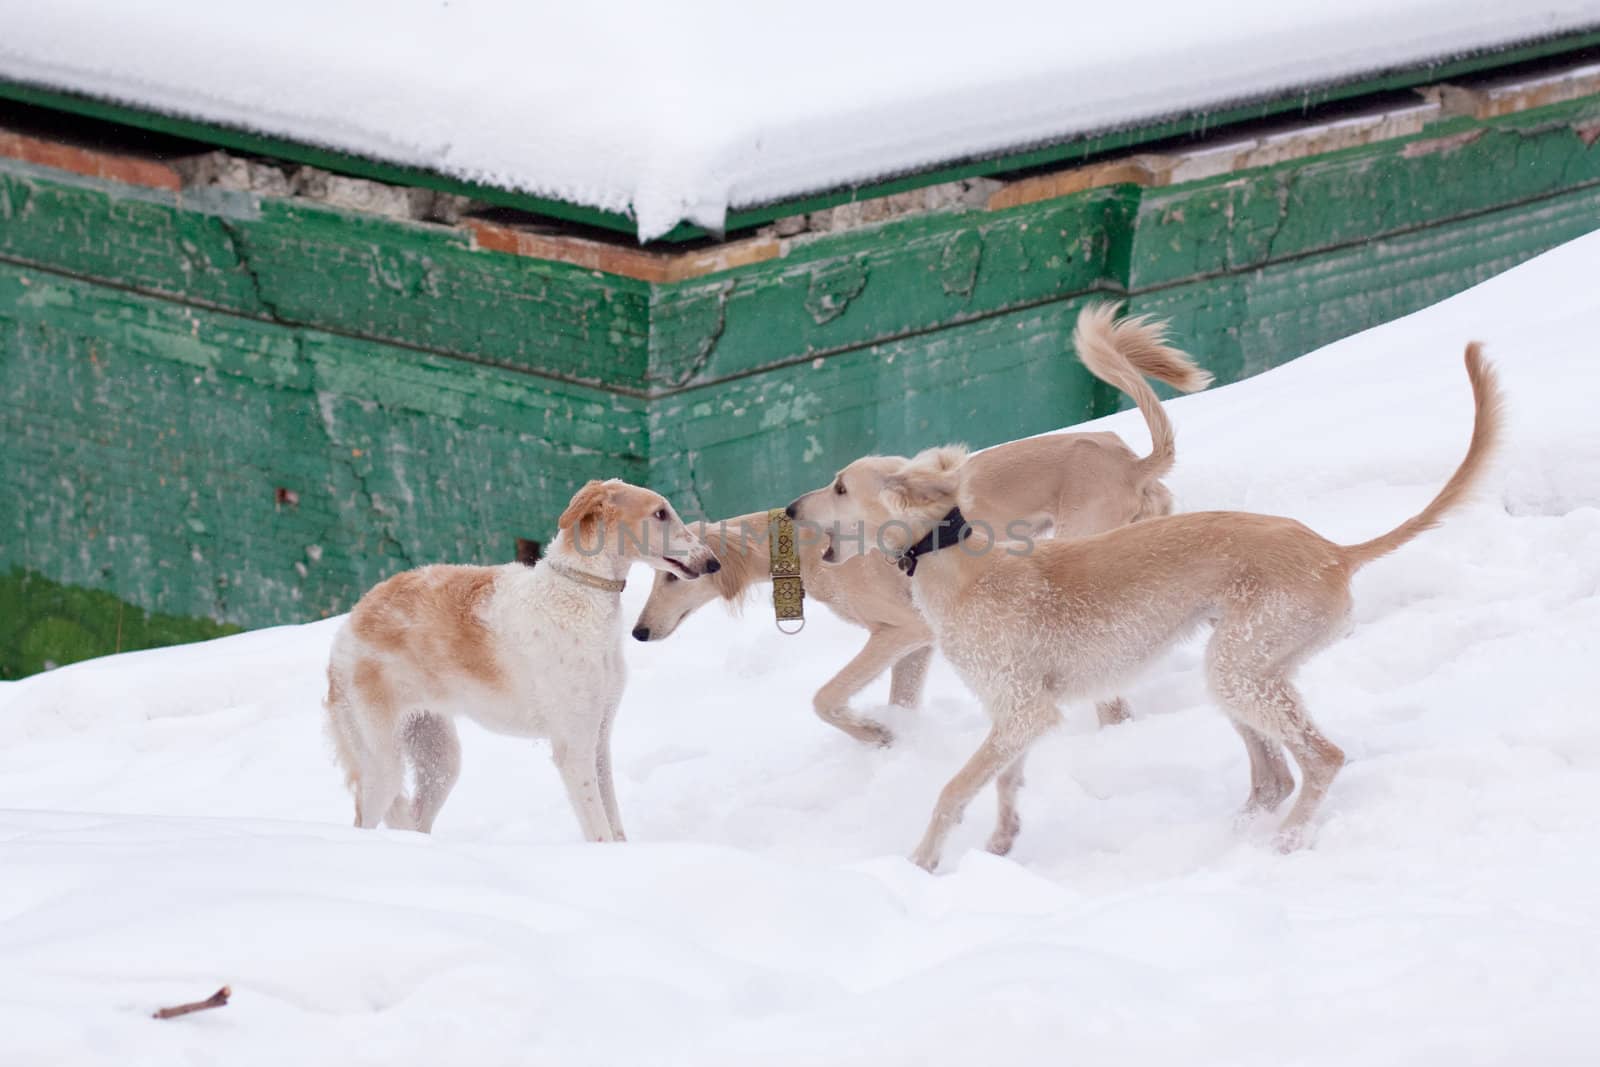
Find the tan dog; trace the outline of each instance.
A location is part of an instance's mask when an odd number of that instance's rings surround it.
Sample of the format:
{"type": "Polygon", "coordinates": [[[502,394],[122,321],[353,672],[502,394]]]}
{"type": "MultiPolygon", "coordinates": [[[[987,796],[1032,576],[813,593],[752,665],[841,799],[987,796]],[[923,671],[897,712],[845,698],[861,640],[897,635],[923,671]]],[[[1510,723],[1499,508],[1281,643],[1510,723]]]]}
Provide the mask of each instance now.
{"type": "MultiPolygon", "coordinates": [[[[1143,376],[1148,375],[1188,392],[1205,387],[1211,378],[1183,353],[1165,345],[1165,327],[1144,319],[1115,320],[1115,306],[1097,303],[1082,311],[1074,343],[1080,358],[1093,374],[1131,397],[1145,416],[1153,442],[1151,455],[1140,458],[1117,435],[1106,432],[1053,434],[999,445],[969,457],[960,470],[961,508],[969,518],[1018,537],[1081,537],[1172,511],[1171,495],[1160,480],[1176,459],[1171,423],[1143,376]]],[[[879,554],[859,557],[835,569],[821,565],[821,536],[797,535],[803,583],[809,600],[827,605],[841,618],[870,631],[866,646],[814,695],[813,704],[819,717],[864,742],[888,745],[892,738],[886,726],[853,713],[849,701],[886,669],[891,669],[891,702],[905,708],[919,702],[934,635],[912,603],[909,583],[879,554]]],[[[694,527],[725,565],[713,582],[683,583],[670,573],[659,573],[632,634],[637,640],[661,640],[671,635],[689,614],[717,598],[736,604],[753,585],[770,581],[767,512],[759,512],[694,527]]],[[[909,461],[905,457],[867,456],[850,464],[823,494],[847,487],[868,495],[909,461]]],[[[1127,711],[1120,699],[1098,704],[1102,724],[1122,721],[1127,711]]]]}
{"type": "Polygon", "coordinates": [[[453,717],[466,715],[496,733],[551,739],[553,757],[587,840],[623,840],[610,767],[610,731],[624,683],[619,596],[629,567],[637,561],[688,580],[719,569],[715,556],[689,532],[661,495],[617,480],[590,482],[576,494],[561,517],[547,557],[535,566],[429,566],[396,575],[373,588],[357,604],[332,644],[326,705],[336,750],[355,798],[356,825],[370,829],[380,823],[428,832],[459,775],[460,753],[453,717]],[[415,777],[414,797],[404,792],[404,770],[408,758],[415,777]]]}
{"type": "MultiPolygon", "coordinates": [[[[1016,803],[1028,746],[1059,720],[1060,701],[1105,694],[1210,619],[1215,625],[1205,656],[1210,690],[1244,740],[1251,766],[1250,813],[1275,810],[1295,787],[1280,746],[1286,746],[1302,771],[1302,793],[1279,830],[1281,847],[1296,847],[1343,762],[1343,752],[1316,729],[1291,679],[1299,665],[1346,630],[1351,606],[1350,581],[1355,571],[1433,527],[1464,500],[1493,450],[1501,425],[1499,392],[1494,375],[1475,343],[1465,353],[1475,399],[1475,423],[1470,446],[1458,470],[1424,511],[1383,536],[1352,546],[1336,545],[1291,519],[1232,512],[1184,514],[1141,522],[1086,539],[1043,541],[1025,550],[978,531],[954,546],[906,557],[907,549],[941,524],[962,497],[962,449],[932,449],[877,482],[873,493],[812,494],[797,501],[799,515],[820,523],[861,523],[890,542],[890,553],[916,560],[912,594],[938,636],[940,648],[982,701],[993,725],[984,743],[941,793],[930,825],[912,860],[931,871],[937,865],[945,838],[977,791],[998,775],[999,819],[988,848],[999,855],[1008,851],[1020,826],[1016,803]]],[[[841,561],[858,552],[859,539],[835,538],[828,551],[841,561]]]]}
{"type": "MultiPolygon", "coordinates": [[[[806,599],[826,605],[843,620],[869,630],[867,644],[813,698],[814,711],[821,719],[863,742],[887,746],[892,740],[891,732],[878,722],[856,715],[850,707],[850,699],[887,669],[891,670],[891,703],[911,709],[919,703],[934,637],[913,604],[905,577],[880,555],[859,557],[835,568],[820,563],[821,538],[796,537],[806,599]]],[[[712,579],[686,583],[669,574],[658,574],[632,634],[638,641],[658,641],[670,636],[690,613],[719,598],[736,607],[750,588],[770,581],[769,512],[762,511],[714,523],[697,523],[690,528],[717,556],[723,567],[712,579]]]]}

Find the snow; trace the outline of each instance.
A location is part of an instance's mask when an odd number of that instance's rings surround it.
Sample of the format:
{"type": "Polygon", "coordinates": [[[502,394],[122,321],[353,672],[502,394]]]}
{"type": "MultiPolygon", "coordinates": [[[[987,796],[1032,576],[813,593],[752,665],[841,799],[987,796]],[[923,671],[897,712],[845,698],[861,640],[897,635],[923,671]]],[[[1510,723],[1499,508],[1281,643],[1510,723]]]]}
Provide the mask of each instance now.
{"type": "Polygon", "coordinates": [[[319,145],[607,210],[634,213],[641,239],[660,236],[682,219],[719,229],[728,210],[948,162],[1264,96],[1294,93],[1346,79],[1600,24],[1598,0],[1317,0],[1237,0],[1224,8],[1180,0],[1149,0],[1133,15],[1105,3],[1023,0],[995,10],[952,0],[869,3],[817,0],[802,7],[731,0],[627,0],[590,4],[457,0],[391,0],[330,4],[316,0],[282,0],[245,18],[237,4],[187,0],[132,4],[93,0],[0,0],[0,76],[319,145]]]}
{"type": "MultiPolygon", "coordinates": [[[[1171,482],[1185,508],[1240,507],[1292,515],[1345,541],[1374,536],[1421,507],[1461,457],[1472,414],[1460,353],[1469,337],[1485,341],[1510,394],[1508,445],[1480,499],[1445,525],[1357,576],[1355,629],[1302,672],[1302,688],[1319,723],[1349,754],[1311,849],[1284,857],[1271,850],[1272,822],[1233,826],[1248,783],[1242,745],[1204,698],[1196,647],[1186,647],[1129,693],[1136,719],[1101,731],[1086,707],[1034,749],[1013,856],[986,855],[992,791],[955,832],[940,876],[907,863],[938,790],[984,735],[982,710],[937,659],[922,711],[881,710],[900,740],[872,751],[814,719],[808,695],[861,645],[860,634],[815,609],[803,637],[783,638],[757,609],[738,620],[710,607],[663,644],[626,644],[631,676],[614,743],[628,845],[583,845],[545,748],[464,728],[465,772],[433,835],[350,829],[351,805],[321,734],[321,670],[337,620],[92,661],[0,688],[0,1063],[1118,1064],[1431,1065],[1593,1062],[1600,995],[1600,715],[1600,428],[1593,324],[1600,316],[1600,234],[1594,234],[1422,313],[1341,342],[1252,380],[1172,402],[1181,459],[1171,482]],[[232,1005],[174,1022],[150,1021],[153,1008],[204,997],[228,982],[232,1005]]],[[[1131,411],[1099,422],[1142,448],[1146,434],[1131,411]]],[[[649,584],[638,570],[625,596],[632,618],[649,584]]]]}

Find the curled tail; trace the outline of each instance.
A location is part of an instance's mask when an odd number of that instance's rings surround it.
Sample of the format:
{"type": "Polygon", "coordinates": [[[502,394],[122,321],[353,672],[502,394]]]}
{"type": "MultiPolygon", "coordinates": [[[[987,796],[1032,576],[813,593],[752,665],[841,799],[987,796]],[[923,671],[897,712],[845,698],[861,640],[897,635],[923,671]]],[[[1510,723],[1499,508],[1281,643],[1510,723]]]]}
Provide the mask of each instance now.
{"type": "Polygon", "coordinates": [[[1366,542],[1342,547],[1346,558],[1356,568],[1396,550],[1422,533],[1439,525],[1447,513],[1459,506],[1471,492],[1482,473],[1496,446],[1502,431],[1502,394],[1495,371],[1483,358],[1481,345],[1476,341],[1467,345],[1464,360],[1474,396],[1475,416],[1472,436],[1466,455],[1457,469],[1435,498],[1420,512],[1389,532],[1366,542]]]}
{"type": "Polygon", "coordinates": [[[1142,476],[1152,481],[1168,473],[1175,461],[1175,435],[1161,402],[1144,378],[1152,377],[1185,392],[1199,391],[1211,383],[1213,376],[1196,365],[1187,354],[1166,344],[1166,324],[1143,316],[1116,320],[1117,305],[1106,301],[1088,305],[1080,314],[1074,333],[1074,347],[1081,361],[1094,376],[1120,390],[1134,401],[1147,422],[1153,444],[1152,453],[1139,462],[1142,476]]]}

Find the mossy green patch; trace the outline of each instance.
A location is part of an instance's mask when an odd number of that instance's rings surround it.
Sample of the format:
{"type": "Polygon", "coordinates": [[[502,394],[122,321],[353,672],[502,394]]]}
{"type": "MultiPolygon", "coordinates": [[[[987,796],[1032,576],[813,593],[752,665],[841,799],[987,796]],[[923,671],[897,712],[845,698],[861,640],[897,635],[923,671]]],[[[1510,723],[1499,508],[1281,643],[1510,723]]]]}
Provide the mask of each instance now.
{"type": "Polygon", "coordinates": [[[208,639],[239,632],[241,628],[207,619],[148,612],[106,592],[63,585],[26,571],[16,570],[0,575],[0,679],[10,680],[97,656],[208,639]]]}

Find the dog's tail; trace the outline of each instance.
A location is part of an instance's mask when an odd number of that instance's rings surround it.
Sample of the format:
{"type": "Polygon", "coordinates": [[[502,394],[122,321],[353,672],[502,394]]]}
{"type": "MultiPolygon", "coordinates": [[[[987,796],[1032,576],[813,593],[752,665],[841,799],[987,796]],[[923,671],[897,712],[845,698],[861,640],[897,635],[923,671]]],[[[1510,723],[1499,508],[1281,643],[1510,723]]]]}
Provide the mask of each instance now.
{"type": "Polygon", "coordinates": [[[1152,453],[1140,462],[1140,472],[1147,481],[1165,476],[1175,462],[1175,437],[1169,417],[1145,377],[1155,378],[1184,392],[1196,392],[1210,384],[1213,376],[1196,365],[1187,354],[1166,344],[1166,324],[1143,315],[1116,320],[1117,304],[1101,301],[1086,306],[1078,318],[1073,343],[1080,360],[1093,375],[1133,399],[1146,421],[1153,441],[1152,453]]]}
{"type": "Polygon", "coordinates": [[[344,772],[347,787],[355,794],[359,783],[359,770],[358,741],[343,678],[335,663],[330,661],[327,671],[328,690],[323,702],[327,715],[325,722],[326,734],[333,744],[338,764],[344,772]]]}
{"type": "Polygon", "coordinates": [[[1346,560],[1357,568],[1396,550],[1422,533],[1439,525],[1446,515],[1457,507],[1467,498],[1482,475],[1501,435],[1503,421],[1502,394],[1495,371],[1484,359],[1480,343],[1468,343],[1465,353],[1465,364],[1474,395],[1475,411],[1474,427],[1467,453],[1455,472],[1434,499],[1419,513],[1389,532],[1366,542],[1342,547],[1346,560]]]}

